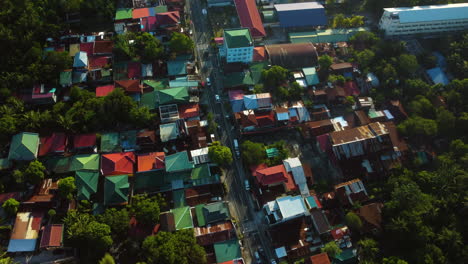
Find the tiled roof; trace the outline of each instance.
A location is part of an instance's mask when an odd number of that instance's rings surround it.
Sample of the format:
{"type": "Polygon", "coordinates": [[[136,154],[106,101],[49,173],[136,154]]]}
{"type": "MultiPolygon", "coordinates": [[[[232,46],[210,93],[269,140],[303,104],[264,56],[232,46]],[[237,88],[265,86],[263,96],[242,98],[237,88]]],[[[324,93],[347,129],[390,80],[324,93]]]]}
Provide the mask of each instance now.
{"type": "Polygon", "coordinates": [[[44,230],[43,230],[40,244],[40,248],[58,247],[62,247],[63,245],[63,234],[64,226],[61,224],[53,224],[45,226],[44,230]]]}
{"type": "Polygon", "coordinates": [[[95,171],[91,171],[79,170],[81,171],[76,171],[75,178],[75,182],[77,190],[77,199],[80,200],[90,200],[92,194],[96,193],[98,189],[99,172],[95,171]]]}
{"type": "Polygon", "coordinates": [[[260,184],[264,185],[268,185],[286,181],[287,179],[286,175],[287,173],[284,167],[284,165],[278,165],[273,167],[269,167],[255,171],[254,175],[257,179],[260,184]]]}
{"type": "Polygon", "coordinates": [[[245,27],[250,29],[251,33],[254,38],[267,36],[264,28],[256,5],[255,0],[234,0],[241,26],[245,27]]]}
{"type": "Polygon", "coordinates": [[[73,139],[73,144],[74,148],[90,148],[96,146],[96,134],[92,133],[91,134],[87,134],[75,135],[73,139]]]}
{"type": "Polygon", "coordinates": [[[137,156],[138,163],[138,167],[137,171],[140,172],[149,171],[158,169],[162,169],[166,166],[164,164],[165,160],[165,156],[164,152],[153,152],[151,153],[141,154],[137,156]]]}
{"type": "Polygon", "coordinates": [[[128,175],[120,175],[116,176],[111,176],[105,177],[104,184],[104,205],[120,204],[127,203],[128,199],[129,186],[128,179],[128,175]]]}
{"type": "Polygon", "coordinates": [[[381,228],[382,216],[382,212],[383,204],[381,203],[370,203],[372,204],[365,205],[359,208],[358,211],[358,215],[367,222],[377,228],[381,228]]]}
{"type": "Polygon", "coordinates": [[[39,156],[43,156],[48,154],[51,153],[60,153],[65,151],[67,140],[67,136],[63,133],[55,133],[50,136],[40,138],[40,141],[39,156]]]}
{"type": "Polygon", "coordinates": [[[129,174],[133,174],[136,161],[134,152],[125,152],[123,153],[115,153],[102,155],[101,164],[101,171],[103,175],[112,175],[129,174]]]}
{"type": "Polygon", "coordinates": [[[10,160],[32,160],[36,158],[38,153],[39,143],[39,135],[36,133],[23,132],[13,136],[10,146],[8,158],[10,160]]]}

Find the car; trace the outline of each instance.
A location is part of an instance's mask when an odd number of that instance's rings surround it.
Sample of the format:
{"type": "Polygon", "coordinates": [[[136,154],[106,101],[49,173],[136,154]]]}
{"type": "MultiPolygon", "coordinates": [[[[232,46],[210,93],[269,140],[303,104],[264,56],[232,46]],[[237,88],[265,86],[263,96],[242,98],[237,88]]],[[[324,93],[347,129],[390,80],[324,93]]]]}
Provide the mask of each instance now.
{"type": "Polygon", "coordinates": [[[254,254],[256,262],[258,264],[262,263],[261,260],[258,250],[257,252],[256,250],[254,254]]]}
{"type": "Polygon", "coordinates": [[[206,80],[207,85],[210,86],[211,86],[211,82],[209,77],[207,77],[206,80]]]}
{"type": "Polygon", "coordinates": [[[219,103],[220,102],[220,98],[218,94],[215,94],[216,103],[217,101],[219,103]]]}
{"type": "Polygon", "coordinates": [[[189,33],[191,36],[193,33],[193,32],[190,28],[189,33]]]}
{"type": "Polygon", "coordinates": [[[205,8],[203,9],[202,10],[203,15],[207,15],[207,11],[205,8]]]}
{"type": "Polygon", "coordinates": [[[271,259],[270,262],[272,264],[277,264],[276,260],[275,259],[271,259]]]}
{"type": "Polygon", "coordinates": [[[244,182],[245,188],[248,192],[250,189],[250,184],[248,180],[246,179],[244,182]]]}
{"type": "Polygon", "coordinates": [[[222,197],[218,196],[217,197],[213,197],[209,200],[213,202],[218,201],[222,201],[222,197]]]}

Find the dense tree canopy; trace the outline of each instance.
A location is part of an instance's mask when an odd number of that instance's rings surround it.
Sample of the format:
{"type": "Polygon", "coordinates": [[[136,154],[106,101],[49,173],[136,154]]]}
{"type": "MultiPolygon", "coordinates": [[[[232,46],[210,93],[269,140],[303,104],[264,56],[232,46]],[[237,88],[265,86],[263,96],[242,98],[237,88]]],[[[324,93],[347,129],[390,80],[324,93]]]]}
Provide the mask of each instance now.
{"type": "Polygon", "coordinates": [[[130,216],[126,208],[119,210],[115,208],[108,208],[104,213],[97,216],[97,220],[101,223],[105,224],[109,226],[111,230],[111,235],[115,241],[117,239],[122,239],[126,237],[128,232],[130,219],[130,216]]]}
{"type": "Polygon", "coordinates": [[[242,143],[241,147],[242,151],[242,156],[245,163],[249,165],[257,165],[265,161],[266,157],[265,146],[261,143],[257,143],[247,140],[242,143]]]}
{"type": "Polygon", "coordinates": [[[346,16],[342,14],[338,14],[333,17],[332,27],[335,28],[350,28],[359,27],[363,25],[364,23],[364,17],[362,16],[356,16],[354,15],[350,17],[344,17],[346,16]]]}
{"type": "Polygon", "coordinates": [[[324,252],[327,253],[330,258],[334,258],[340,254],[341,254],[342,251],[335,241],[330,241],[321,249],[323,253],[324,252]]]}
{"type": "Polygon", "coordinates": [[[288,70],[280,66],[275,65],[270,68],[271,69],[263,70],[262,73],[262,79],[265,87],[270,88],[268,89],[273,89],[285,84],[285,83],[288,79],[290,74],[288,70]]]}
{"type": "Polygon", "coordinates": [[[63,198],[71,200],[73,198],[75,191],[76,193],[76,188],[75,181],[74,177],[67,177],[58,181],[58,187],[59,195],[63,198]]]}
{"type": "Polygon", "coordinates": [[[184,34],[176,32],[173,32],[170,39],[169,44],[169,49],[173,52],[177,54],[186,53],[188,53],[192,51],[194,47],[194,43],[192,39],[188,36],[184,34]]]}
{"type": "Polygon", "coordinates": [[[130,214],[135,216],[139,223],[148,226],[153,226],[159,222],[160,208],[158,200],[159,200],[157,196],[149,197],[145,194],[146,195],[136,195],[132,197],[132,201],[130,207],[129,205],[130,214]]]}
{"type": "Polygon", "coordinates": [[[14,216],[18,210],[20,205],[20,204],[17,200],[13,198],[9,198],[9,199],[5,201],[2,205],[2,207],[7,214],[7,215],[12,216],[14,216]]]}
{"type": "Polygon", "coordinates": [[[215,141],[209,148],[209,153],[208,153],[211,160],[212,161],[222,166],[229,165],[233,160],[231,149],[228,147],[224,146],[223,147],[219,141],[215,141]]]}

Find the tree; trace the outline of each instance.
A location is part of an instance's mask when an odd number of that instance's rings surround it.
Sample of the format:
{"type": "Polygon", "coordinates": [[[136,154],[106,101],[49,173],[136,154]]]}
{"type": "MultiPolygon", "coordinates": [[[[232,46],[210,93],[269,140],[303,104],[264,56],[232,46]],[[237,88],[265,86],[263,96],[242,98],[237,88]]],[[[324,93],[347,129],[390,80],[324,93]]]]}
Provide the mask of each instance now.
{"type": "Polygon", "coordinates": [[[386,264],[407,264],[409,263],[405,261],[396,257],[393,256],[388,258],[383,258],[383,262],[381,263],[386,264]]]}
{"type": "Polygon", "coordinates": [[[321,252],[327,253],[330,258],[336,258],[342,251],[339,247],[335,241],[332,241],[328,243],[321,249],[323,251],[321,252]]]}
{"type": "Polygon", "coordinates": [[[27,182],[35,185],[41,183],[44,178],[45,167],[40,161],[36,160],[30,162],[24,172],[24,177],[27,182]]]}
{"type": "Polygon", "coordinates": [[[173,233],[165,232],[159,232],[154,236],[148,236],[143,242],[142,249],[146,258],[146,263],[151,264],[161,263],[170,264],[176,264],[180,263],[191,264],[203,264],[207,262],[205,250],[201,246],[197,244],[196,240],[193,234],[193,229],[184,229],[173,233]]]}
{"type": "Polygon", "coordinates": [[[144,32],[142,33],[138,33],[135,38],[135,42],[133,46],[136,54],[140,58],[143,63],[151,63],[155,61],[160,58],[163,54],[164,49],[160,41],[155,37],[148,33],[144,32]]]}
{"type": "Polygon", "coordinates": [[[169,47],[171,51],[177,53],[175,54],[188,53],[192,51],[194,47],[194,43],[192,39],[186,35],[181,33],[176,32],[172,32],[171,38],[169,42],[169,47]]]}
{"type": "Polygon", "coordinates": [[[365,50],[358,52],[355,53],[355,58],[358,63],[362,69],[366,69],[372,64],[375,57],[375,53],[371,50],[369,49],[365,49],[365,50]]]}
{"type": "Polygon", "coordinates": [[[376,241],[372,239],[368,238],[366,239],[360,240],[358,243],[359,250],[360,260],[366,262],[372,262],[376,261],[376,258],[379,251],[378,245],[376,241]]]}
{"type": "Polygon", "coordinates": [[[257,165],[263,163],[266,158],[265,146],[261,143],[252,142],[252,141],[247,140],[242,143],[241,147],[242,151],[242,156],[245,163],[250,166],[253,165],[257,165]]]}
{"type": "Polygon", "coordinates": [[[320,71],[324,72],[328,72],[328,71],[330,67],[333,63],[333,58],[327,55],[323,55],[322,57],[321,55],[318,61],[319,67],[320,67],[320,71]]]}
{"type": "Polygon", "coordinates": [[[146,226],[153,226],[159,222],[160,209],[158,201],[158,197],[149,197],[145,194],[141,195],[137,195],[133,196],[130,206],[129,205],[130,214],[135,216],[138,222],[146,226]]]}
{"type": "Polygon", "coordinates": [[[115,264],[114,258],[108,253],[106,253],[103,258],[99,261],[99,264],[115,264]]]}
{"type": "Polygon", "coordinates": [[[262,78],[264,85],[270,89],[276,88],[279,86],[284,84],[288,79],[290,74],[288,70],[280,66],[275,65],[270,68],[270,69],[262,71],[262,78]]]}
{"type": "Polygon", "coordinates": [[[423,96],[417,96],[414,100],[410,102],[409,107],[411,111],[414,115],[417,115],[425,118],[434,119],[436,118],[436,110],[432,103],[425,97],[423,96]]]}
{"type": "Polygon", "coordinates": [[[300,86],[298,82],[292,82],[289,87],[289,95],[291,99],[296,100],[300,99],[304,92],[304,91],[303,87],[300,86]]]}
{"type": "Polygon", "coordinates": [[[111,234],[114,239],[122,239],[126,237],[128,232],[130,219],[130,216],[126,208],[118,210],[115,208],[109,208],[102,214],[97,216],[97,221],[98,221],[109,226],[111,230],[111,234]]]}
{"type": "Polygon", "coordinates": [[[419,67],[419,65],[417,59],[414,55],[407,54],[403,54],[398,57],[398,68],[400,73],[406,76],[413,76],[419,67]]]}
{"type": "Polygon", "coordinates": [[[352,36],[351,36],[349,40],[352,45],[356,47],[369,47],[374,45],[379,42],[380,39],[372,32],[368,31],[361,31],[352,36]]]}
{"type": "Polygon", "coordinates": [[[437,128],[440,135],[449,136],[454,135],[455,131],[456,133],[455,126],[456,118],[453,113],[449,111],[442,108],[437,111],[437,116],[436,120],[437,124],[437,128]]]}
{"type": "Polygon", "coordinates": [[[4,252],[0,254],[0,264],[19,264],[18,262],[14,261],[14,259],[10,257],[7,257],[6,254],[8,253],[4,252]]]}
{"type": "Polygon", "coordinates": [[[352,212],[348,212],[345,217],[345,221],[346,225],[350,227],[353,231],[355,231],[359,232],[361,229],[363,224],[359,216],[352,212]]]}
{"type": "Polygon", "coordinates": [[[335,75],[331,74],[330,76],[329,74],[328,81],[334,84],[343,85],[344,85],[344,84],[346,80],[344,76],[340,75],[335,75]]]}
{"type": "Polygon", "coordinates": [[[352,96],[347,96],[345,99],[345,103],[350,106],[354,106],[356,103],[355,98],[352,96]]]}
{"type": "Polygon", "coordinates": [[[430,85],[420,79],[406,79],[403,85],[403,89],[404,95],[410,98],[413,98],[419,95],[425,95],[429,92],[430,88],[430,85]]]}
{"type": "Polygon", "coordinates": [[[53,209],[49,209],[47,213],[47,215],[51,218],[49,219],[53,219],[56,214],[56,211],[53,209]]]}
{"type": "Polygon", "coordinates": [[[58,181],[58,191],[60,196],[65,199],[71,200],[73,198],[75,191],[76,193],[76,188],[75,181],[74,177],[67,177],[58,181]]]}
{"type": "Polygon", "coordinates": [[[228,147],[224,146],[223,147],[219,141],[215,141],[209,148],[209,150],[208,154],[211,160],[212,161],[220,165],[224,166],[229,164],[232,163],[233,159],[231,149],[228,147]]]}
{"type": "Polygon", "coordinates": [[[9,199],[5,201],[2,205],[2,207],[7,214],[7,215],[12,216],[16,215],[17,212],[19,208],[20,204],[17,200],[13,198],[9,198],[9,199]]]}

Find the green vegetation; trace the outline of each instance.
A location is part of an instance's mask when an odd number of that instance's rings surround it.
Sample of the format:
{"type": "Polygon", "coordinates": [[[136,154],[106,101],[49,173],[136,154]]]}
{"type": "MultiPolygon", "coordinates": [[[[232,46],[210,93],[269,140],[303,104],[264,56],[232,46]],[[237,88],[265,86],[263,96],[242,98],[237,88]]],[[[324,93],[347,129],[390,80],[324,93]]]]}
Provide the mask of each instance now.
{"type": "Polygon", "coordinates": [[[20,204],[17,200],[13,198],[9,198],[9,199],[5,201],[2,205],[2,207],[7,214],[7,215],[12,216],[16,215],[17,212],[19,208],[20,204]]]}
{"type": "Polygon", "coordinates": [[[362,16],[356,16],[354,15],[350,17],[344,17],[346,16],[342,14],[338,14],[334,16],[332,23],[332,28],[350,28],[359,27],[363,25],[364,23],[364,17],[362,16]]]}
{"type": "Polygon", "coordinates": [[[72,199],[76,191],[76,188],[75,181],[74,177],[69,177],[59,180],[58,185],[58,189],[59,195],[63,198],[70,200],[72,199]]]}
{"type": "Polygon", "coordinates": [[[275,65],[270,68],[271,69],[263,70],[262,73],[262,79],[265,87],[270,89],[274,89],[280,86],[282,86],[286,84],[286,82],[289,78],[290,74],[288,70],[280,66],[275,65]]]}
{"type": "Polygon", "coordinates": [[[350,212],[346,214],[345,218],[345,222],[347,226],[349,226],[352,231],[359,232],[361,229],[363,224],[359,216],[352,212],[350,212]]]}
{"type": "Polygon", "coordinates": [[[327,253],[329,257],[333,259],[334,258],[340,254],[341,254],[342,250],[339,247],[335,241],[331,241],[326,244],[325,245],[321,250],[323,251],[321,252],[327,253]]]}
{"type": "Polygon", "coordinates": [[[136,195],[132,197],[132,201],[129,207],[130,214],[135,216],[138,222],[146,226],[153,226],[159,222],[159,217],[160,211],[159,200],[161,200],[160,196],[149,197],[145,194],[146,195],[136,195]]]}
{"type": "Polygon", "coordinates": [[[124,208],[119,210],[115,208],[108,208],[104,213],[97,216],[96,218],[98,222],[105,224],[109,226],[111,230],[111,235],[114,240],[122,240],[126,238],[128,233],[130,218],[128,211],[124,208]]]}
{"type": "Polygon", "coordinates": [[[164,48],[159,40],[149,33],[143,32],[133,33],[135,32],[126,32],[128,33],[116,35],[114,42],[114,54],[118,60],[124,60],[135,59],[140,61],[144,63],[150,63],[154,62],[162,57],[164,52],[164,48]]]}
{"type": "Polygon", "coordinates": [[[208,154],[211,160],[212,161],[222,166],[225,166],[231,164],[233,160],[231,149],[228,147],[224,146],[223,147],[219,141],[215,141],[209,148],[209,152],[208,154]]]}
{"type": "Polygon", "coordinates": [[[188,53],[192,52],[192,51],[194,47],[194,43],[192,39],[188,36],[184,34],[176,32],[172,32],[171,38],[169,42],[169,47],[170,51],[175,53],[178,54],[188,53]]]}
{"type": "Polygon", "coordinates": [[[242,157],[245,163],[249,166],[254,165],[258,165],[264,162],[266,158],[266,156],[265,147],[263,143],[258,143],[247,140],[241,144],[242,153],[242,157]]]}
{"type": "Polygon", "coordinates": [[[115,264],[114,258],[110,255],[111,254],[106,253],[103,258],[99,261],[99,264],[115,264]]]}

